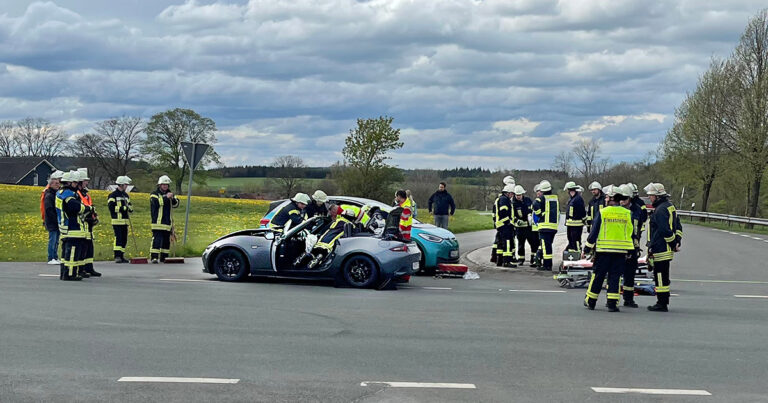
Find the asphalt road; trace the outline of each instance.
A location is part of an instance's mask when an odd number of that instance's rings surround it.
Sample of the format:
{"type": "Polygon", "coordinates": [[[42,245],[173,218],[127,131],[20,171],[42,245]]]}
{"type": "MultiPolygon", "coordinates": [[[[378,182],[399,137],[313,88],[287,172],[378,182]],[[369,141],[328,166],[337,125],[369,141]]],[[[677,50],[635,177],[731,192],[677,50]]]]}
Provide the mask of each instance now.
{"type": "MultiPolygon", "coordinates": [[[[396,291],[338,289],[326,284],[267,281],[227,284],[209,280],[197,258],[176,266],[98,264],[105,277],[74,283],[60,282],[55,276],[56,269],[42,264],[0,263],[0,402],[33,401],[152,401],[175,402],[204,401],[435,401],[596,401],[603,402],[706,401],[768,401],[768,364],[768,299],[753,296],[768,296],[768,236],[745,236],[687,225],[683,248],[673,264],[672,303],[669,314],[627,309],[609,314],[599,303],[597,312],[582,307],[584,290],[561,290],[550,277],[521,273],[483,271],[479,280],[416,278],[396,291]],[[633,388],[707,391],[712,396],[690,396],[598,393],[591,388],[633,388]],[[231,380],[224,384],[149,382],[144,377],[213,378],[231,380]],[[390,387],[377,382],[441,383],[425,388],[390,387]],[[139,382],[121,382],[123,377],[141,377],[139,382]]],[[[488,243],[491,232],[460,235],[463,253],[488,243]]],[[[653,297],[637,297],[642,306],[653,304],[653,297]]]]}

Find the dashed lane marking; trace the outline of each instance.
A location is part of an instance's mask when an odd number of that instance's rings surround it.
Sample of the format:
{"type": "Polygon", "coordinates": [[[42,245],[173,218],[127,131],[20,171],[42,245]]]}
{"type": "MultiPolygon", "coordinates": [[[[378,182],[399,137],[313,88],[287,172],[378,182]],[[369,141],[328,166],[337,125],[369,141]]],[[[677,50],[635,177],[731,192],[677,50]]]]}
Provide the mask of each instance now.
{"type": "Polygon", "coordinates": [[[476,385],[467,383],[434,383],[412,382],[389,382],[369,381],[361,382],[360,386],[381,385],[394,388],[430,388],[453,389],[476,389],[476,385]]]}
{"type": "Polygon", "coordinates": [[[239,379],[209,378],[196,378],[174,377],[121,377],[117,382],[134,382],[157,383],[185,383],[218,384],[235,384],[239,382],[239,379]]]}
{"type": "Polygon", "coordinates": [[[750,237],[755,240],[759,240],[761,241],[764,239],[756,237],[750,237]]]}
{"type": "Polygon", "coordinates": [[[762,295],[734,295],[734,297],[739,298],[745,298],[764,299],[768,299],[768,296],[762,295]]]}
{"type": "Polygon", "coordinates": [[[60,275],[56,274],[40,274],[37,276],[42,277],[60,277],[60,275]]]}
{"type": "Polygon", "coordinates": [[[768,281],[757,281],[735,280],[707,280],[685,279],[674,279],[671,281],[688,282],[714,283],[724,283],[747,284],[768,284],[768,281]]]}
{"type": "Polygon", "coordinates": [[[705,390],[670,389],[656,389],[634,388],[617,388],[591,387],[592,390],[598,393],[611,393],[626,394],[630,393],[637,394],[666,395],[680,395],[703,396],[711,396],[711,393],[705,390]]]}
{"type": "Polygon", "coordinates": [[[190,279],[170,278],[160,278],[162,279],[158,279],[158,281],[170,281],[189,282],[215,282],[211,280],[195,279],[190,279]]]}
{"type": "Polygon", "coordinates": [[[510,292],[517,292],[538,293],[567,293],[566,291],[562,290],[533,290],[515,289],[511,289],[510,292]]]}
{"type": "Polygon", "coordinates": [[[736,235],[740,235],[736,232],[728,232],[729,234],[736,235]]]}
{"type": "Polygon", "coordinates": [[[452,288],[448,287],[422,287],[423,289],[428,290],[452,290],[452,288]]]}

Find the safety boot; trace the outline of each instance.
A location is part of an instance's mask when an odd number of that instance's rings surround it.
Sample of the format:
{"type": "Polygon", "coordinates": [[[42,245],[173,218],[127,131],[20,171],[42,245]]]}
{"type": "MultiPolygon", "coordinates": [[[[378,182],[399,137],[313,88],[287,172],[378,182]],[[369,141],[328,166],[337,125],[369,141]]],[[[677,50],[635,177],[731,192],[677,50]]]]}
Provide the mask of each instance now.
{"type": "Polygon", "coordinates": [[[90,278],[90,273],[83,268],[80,268],[78,272],[78,276],[82,278],[90,278]]]}
{"type": "Polygon", "coordinates": [[[497,267],[502,267],[504,264],[504,257],[497,254],[496,258],[496,262],[495,262],[497,267]]]}
{"type": "Polygon", "coordinates": [[[597,300],[592,298],[586,297],[583,304],[586,307],[590,310],[594,310],[596,305],[597,300]]]}
{"type": "Polygon", "coordinates": [[[514,256],[508,256],[504,257],[504,267],[511,268],[515,268],[518,266],[516,265],[514,256]]]}
{"type": "Polygon", "coordinates": [[[668,312],[668,308],[667,305],[663,305],[658,303],[657,304],[650,306],[647,307],[648,311],[657,312],[668,312]]]}
{"type": "Polygon", "coordinates": [[[634,298],[632,297],[635,295],[630,295],[632,296],[625,296],[623,306],[626,307],[637,308],[639,307],[637,303],[634,302],[634,298]]]}
{"type": "Polygon", "coordinates": [[[620,311],[617,305],[618,300],[609,300],[606,306],[607,306],[609,312],[620,312],[620,311]]]}
{"type": "Polygon", "coordinates": [[[88,274],[93,277],[100,277],[103,275],[99,272],[98,272],[91,268],[88,274]]]}
{"type": "Polygon", "coordinates": [[[497,263],[497,257],[496,249],[492,249],[490,261],[492,263],[497,263]]]}
{"type": "Polygon", "coordinates": [[[530,267],[534,268],[538,266],[537,263],[536,255],[534,254],[532,254],[530,258],[530,267]]]}

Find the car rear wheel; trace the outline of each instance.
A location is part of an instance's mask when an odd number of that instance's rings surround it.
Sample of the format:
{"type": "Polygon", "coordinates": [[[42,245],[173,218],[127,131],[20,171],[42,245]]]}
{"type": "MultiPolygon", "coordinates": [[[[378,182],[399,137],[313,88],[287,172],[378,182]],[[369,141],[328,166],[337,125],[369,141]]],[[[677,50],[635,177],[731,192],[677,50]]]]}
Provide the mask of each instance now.
{"type": "Polygon", "coordinates": [[[378,278],[378,271],[375,262],[369,257],[362,255],[356,255],[346,261],[343,268],[343,275],[346,282],[351,286],[355,288],[368,288],[374,285],[378,278]]]}
{"type": "Polygon", "coordinates": [[[220,251],[215,257],[213,262],[214,272],[221,281],[232,282],[241,281],[247,277],[249,268],[245,258],[241,252],[235,249],[230,248],[220,251]]]}

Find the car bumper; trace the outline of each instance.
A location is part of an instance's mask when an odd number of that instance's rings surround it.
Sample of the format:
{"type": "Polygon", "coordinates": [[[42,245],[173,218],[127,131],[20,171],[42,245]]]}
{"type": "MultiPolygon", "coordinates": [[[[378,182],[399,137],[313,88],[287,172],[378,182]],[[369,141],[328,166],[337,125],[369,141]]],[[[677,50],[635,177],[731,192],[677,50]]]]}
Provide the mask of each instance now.
{"type": "Polygon", "coordinates": [[[458,263],[460,259],[460,251],[458,242],[454,238],[438,243],[436,243],[425,241],[422,246],[424,253],[424,265],[429,268],[434,267],[441,263],[458,263]]]}
{"type": "Polygon", "coordinates": [[[394,278],[399,278],[409,276],[419,270],[419,268],[421,257],[421,253],[418,247],[414,244],[409,244],[409,251],[396,259],[395,259],[390,262],[391,270],[391,276],[394,278]]]}

